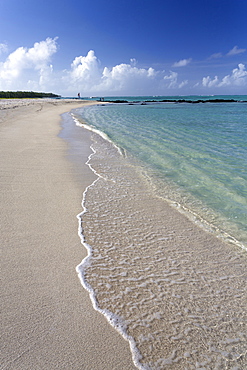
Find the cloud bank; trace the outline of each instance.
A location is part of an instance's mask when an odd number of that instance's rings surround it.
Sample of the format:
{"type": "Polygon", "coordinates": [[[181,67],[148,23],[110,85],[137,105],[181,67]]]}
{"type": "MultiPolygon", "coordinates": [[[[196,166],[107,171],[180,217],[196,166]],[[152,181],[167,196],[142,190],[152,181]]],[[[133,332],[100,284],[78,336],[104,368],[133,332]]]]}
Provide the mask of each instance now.
{"type": "Polygon", "coordinates": [[[158,73],[152,68],[145,69],[136,67],[136,59],[131,59],[130,64],[122,63],[111,68],[105,67],[101,68],[101,63],[95,55],[94,51],[90,50],[86,56],[76,57],[71,65],[71,69],[66,71],[66,76],[64,76],[64,80],[69,84],[68,86],[69,90],[73,90],[77,86],[80,90],[83,85],[83,91],[101,93],[106,91],[115,93],[126,92],[133,89],[137,89],[140,91],[146,87],[151,88],[157,81],[158,73]]]}
{"type": "MultiPolygon", "coordinates": [[[[247,74],[244,63],[239,63],[237,68],[233,69],[231,73],[220,78],[219,76],[212,77],[208,76],[204,77],[199,80],[190,82],[190,78],[182,78],[178,72],[161,70],[157,70],[152,67],[142,68],[138,67],[138,63],[135,58],[130,59],[130,63],[121,63],[111,67],[107,66],[103,66],[92,49],[84,56],[76,56],[68,68],[62,71],[56,71],[51,63],[54,55],[58,50],[57,38],[47,38],[46,40],[37,42],[30,48],[24,47],[20,47],[8,55],[6,59],[0,63],[0,90],[24,90],[51,91],[66,96],[75,96],[79,91],[83,96],[98,95],[165,95],[184,94],[184,91],[194,93],[196,92],[192,89],[201,89],[242,87],[247,85],[247,74]]],[[[182,67],[188,65],[193,59],[182,59],[172,65],[172,67],[182,67]]],[[[240,49],[236,46],[227,54],[234,55],[243,53],[246,49],[240,49]]],[[[0,45],[0,53],[2,57],[7,53],[7,45],[4,43],[0,45]]],[[[221,56],[215,55],[214,58],[221,56]]]]}

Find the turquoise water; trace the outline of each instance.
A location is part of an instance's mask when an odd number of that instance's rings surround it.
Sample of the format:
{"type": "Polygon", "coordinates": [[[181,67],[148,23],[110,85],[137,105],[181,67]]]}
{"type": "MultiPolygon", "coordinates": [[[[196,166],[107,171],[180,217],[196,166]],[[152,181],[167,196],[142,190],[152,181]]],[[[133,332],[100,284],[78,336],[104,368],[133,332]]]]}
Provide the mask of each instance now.
{"type": "MultiPolygon", "coordinates": [[[[123,104],[107,104],[103,106],[91,106],[77,110],[77,114],[90,126],[105,133],[115,144],[123,149],[131,160],[136,160],[155,185],[155,190],[164,197],[180,204],[187,209],[198,215],[216,228],[221,230],[237,239],[241,243],[247,246],[247,103],[233,103],[177,104],[171,103],[123,104]]],[[[121,97],[130,101],[143,100],[150,100],[150,97],[143,98],[137,97],[121,97]]],[[[219,98],[247,100],[247,96],[228,96],[219,98]]],[[[200,97],[181,97],[192,100],[203,99],[200,97]]],[[[203,97],[205,99],[220,97],[203,97]]]]}

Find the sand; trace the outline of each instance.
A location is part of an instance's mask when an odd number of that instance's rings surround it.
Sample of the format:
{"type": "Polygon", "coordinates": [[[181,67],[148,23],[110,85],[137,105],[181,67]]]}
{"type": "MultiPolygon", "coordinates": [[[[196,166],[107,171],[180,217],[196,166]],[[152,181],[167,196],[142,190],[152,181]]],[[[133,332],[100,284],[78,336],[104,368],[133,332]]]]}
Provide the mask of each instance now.
{"type": "Polygon", "coordinates": [[[78,222],[76,216],[81,210],[82,194],[86,186],[92,182],[94,175],[85,164],[90,151],[90,133],[79,128],[82,142],[81,160],[81,173],[76,165],[76,157],[74,161],[68,161],[68,143],[58,136],[60,129],[61,114],[86,103],[82,101],[38,99],[39,100],[0,100],[1,215],[1,275],[2,279],[1,290],[1,369],[123,369],[134,369],[128,342],[123,339],[108,323],[102,315],[94,310],[88,295],[81,285],[75,270],[76,265],[87,255],[77,234],[78,222]]]}

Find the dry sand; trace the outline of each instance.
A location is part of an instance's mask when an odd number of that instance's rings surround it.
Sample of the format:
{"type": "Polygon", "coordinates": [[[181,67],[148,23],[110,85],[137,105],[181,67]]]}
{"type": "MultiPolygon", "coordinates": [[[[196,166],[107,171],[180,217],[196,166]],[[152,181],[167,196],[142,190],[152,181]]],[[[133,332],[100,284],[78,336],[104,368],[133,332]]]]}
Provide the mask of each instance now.
{"type": "MultiPolygon", "coordinates": [[[[1,309],[1,369],[116,369],[134,369],[128,343],[109,325],[104,317],[93,309],[88,294],[81,286],[75,270],[76,265],[85,257],[86,253],[77,234],[77,221],[76,216],[81,210],[80,205],[84,188],[91,183],[94,175],[86,165],[82,166],[83,176],[76,172],[77,167],[66,158],[68,144],[57,136],[60,130],[59,123],[61,119],[59,115],[86,103],[81,101],[38,100],[0,100],[1,219],[1,274],[2,278],[1,309]]],[[[83,142],[82,162],[84,164],[90,152],[90,134],[80,128],[83,142]]]]}

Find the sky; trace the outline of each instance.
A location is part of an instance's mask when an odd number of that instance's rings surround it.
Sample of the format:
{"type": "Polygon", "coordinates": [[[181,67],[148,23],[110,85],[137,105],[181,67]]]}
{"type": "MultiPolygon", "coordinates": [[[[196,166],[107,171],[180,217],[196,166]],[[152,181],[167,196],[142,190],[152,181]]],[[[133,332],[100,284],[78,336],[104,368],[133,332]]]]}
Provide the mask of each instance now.
{"type": "Polygon", "coordinates": [[[97,96],[198,95],[247,94],[247,0],[80,0],[0,0],[0,91],[18,90],[52,92],[64,96],[77,96],[78,92],[84,97],[97,96]]]}

